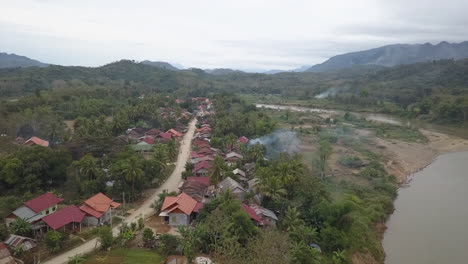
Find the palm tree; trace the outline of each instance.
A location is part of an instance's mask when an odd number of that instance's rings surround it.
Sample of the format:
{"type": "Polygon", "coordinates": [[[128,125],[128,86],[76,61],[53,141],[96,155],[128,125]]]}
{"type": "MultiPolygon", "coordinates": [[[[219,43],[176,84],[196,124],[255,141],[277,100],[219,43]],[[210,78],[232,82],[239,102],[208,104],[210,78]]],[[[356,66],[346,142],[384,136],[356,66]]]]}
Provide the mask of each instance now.
{"type": "Polygon", "coordinates": [[[167,164],[169,160],[169,153],[167,145],[163,144],[158,144],[160,145],[156,145],[153,149],[153,159],[159,167],[158,172],[161,173],[167,168],[167,164]]]}
{"type": "Polygon", "coordinates": [[[130,182],[132,187],[132,194],[134,197],[135,193],[134,190],[135,182],[141,180],[144,174],[144,172],[141,167],[141,163],[138,159],[137,157],[133,156],[128,159],[123,165],[123,167],[121,172],[127,182],[130,182]]]}
{"type": "Polygon", "coordinates": [[[177,144],[175,139],[172,139],[168,141],[166,145],[167,147],[167,151],[168,155],[171,160],[175,159],[177,156],[177,144]]]}
{"type": "Polygon", "coordinates": [[[210,178],[211,183],[215,184],[216,185],[221,181],[225,170],[225,163],[222,157],[218,155],[214,158],[213,164],[211,168],[209,176],[210,178]]]}
{"type": "Polygon", "coordinates": [[[283,187],[283,185],[280,178],[275,176],[270,176],[260,180],[260,190],[262,194],[272,199],[273,200],[278,200],[282,198],[283,196],[287,194],[286,190],[283,187]]]}
{"type": "Polygon", "coordinates": [[[31,234],[32,232],[32,227],[30,223],[25,220],[21,218],[17,218],[15,221],[10,224],[10,227],[11,233],[22,236],[27,236],[31,234]]]}
{"type": "Polygon", "coordinates": [[[300,218],[300,213],[297,209],[296,207],[289,207],[287,210],[285,215],[283,219],[283,225],[285,229],[285,230],[289,232],[294,230],[300,226],[304,225],[304,221],[301,219],[300,218]]]}

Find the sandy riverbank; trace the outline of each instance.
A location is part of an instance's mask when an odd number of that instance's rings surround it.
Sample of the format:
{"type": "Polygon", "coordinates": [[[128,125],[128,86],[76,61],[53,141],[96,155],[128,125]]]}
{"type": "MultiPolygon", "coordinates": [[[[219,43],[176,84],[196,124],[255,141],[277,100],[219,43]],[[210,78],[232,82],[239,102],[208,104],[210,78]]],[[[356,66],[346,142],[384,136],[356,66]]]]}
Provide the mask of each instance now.
{"type": "Polygon", "coordinates": [[[420,130],[428,139],[428,143],[410,143],[398,140],[386,140],[378,138],[375,139],[376,144],[375,151],[381,153],[386,159],[385,166],[388,172],[396,176],[400,184],[405,184],[410,180],[410,176],[424,168],[433,162],[435,158],[442,154],[451,152],[464,151],[468,151],[468,140],[453,136],[433,131],[425,130],[420,130]]]}

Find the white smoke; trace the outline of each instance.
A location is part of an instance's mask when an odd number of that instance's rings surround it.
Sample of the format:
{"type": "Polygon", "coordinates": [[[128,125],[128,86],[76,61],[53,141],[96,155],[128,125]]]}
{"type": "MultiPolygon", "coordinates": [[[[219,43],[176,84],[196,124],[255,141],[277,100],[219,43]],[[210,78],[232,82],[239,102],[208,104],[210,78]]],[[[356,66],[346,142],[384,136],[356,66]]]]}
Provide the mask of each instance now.
{"type": "Polygon", "coordinates": [[[327,98],[327,97],[336,95],[338,92],[346,90],[350,87],[346,86],[343,86],[345,87],[334,87],[327,90],[315,96],[316,99],[322,99],[327,98]]]}
{"type": "Polygon", "coordinates": [[[279,130],[267,135],[250,141],[249,144],[260,144],[265,145],[267,152],[267,156],[271,158],[278,157],[280,153],[287,153],[290,155],[294,155],[300,151],[300,141],[298,137],[296,132],[288,130],[279,130]]]}

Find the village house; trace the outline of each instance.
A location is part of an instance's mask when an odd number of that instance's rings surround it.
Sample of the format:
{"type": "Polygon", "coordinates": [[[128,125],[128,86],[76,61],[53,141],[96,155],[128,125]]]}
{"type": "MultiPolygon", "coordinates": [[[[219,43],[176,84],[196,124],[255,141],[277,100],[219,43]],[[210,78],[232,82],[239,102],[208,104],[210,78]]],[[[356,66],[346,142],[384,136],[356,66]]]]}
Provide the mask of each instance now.
{"type": "Polygon", "coordinates": [[[131,145],[130,148],[139,153],[143,153],[152,152],[154,146],[146,143],[145,141],[145,144],[139,144],[131,145]]]}
{"type": "Polygon", "coordinates": [[[0,264],[15,264],[17,263],[13,257],[12,257],[10,252],[8,248],[4,243],[0,242],[0,264]]]}
{"type": "Polygon", "coordinates": [[[239,137],[238,142],[240,143],[247,144],[249,141],[249,139],[244,136],[240,136],[242,137],[239,137]]]}
{"type": "Polygon", "coordinates": [[[143,142],[151,145],[155,143],[155,139],[153,137],[149,136],[144,136],[139,138],[140,142],[140,143],[137,144],[143,143],[143,142]]]}
{"type": "Polygon", "coordinates": [[[49,147],[49,141],[44,140],[34,136],[24,142],[24,145],[30,146],[34,146],[36,145],[44,147],[49,147]]]}
{"type": "Polygon", "coordinates": [[[20,236],[11,234],[4,242],[7,246],[14,250],[20,247],[23,251],[27,251],[37,246],[37,241],[31,238],[20,236]]]}
{"type": "Polygon", "coordinates": [[[153,128],[153,129],[148,130],[145,134],[146,136],[150,136],[154,138],[162,132],[158,129],[153,128]]]}
{"type": "Polygon", "coordinates": [[[250,205],[250,206],[256,213],[259,217],[262,222],[263,226],[268,227],[275,227],[278,220],[277,216],[276,215],[273,211],[270,210],[255,204],[250,205]]]}
{"type": "Polygon", "coordinates": [[[243,159],[243,155],[240,154],[236,152],[231,152],[227,154],[226,153],[225,161],[226,161],[228,165],[234,165],[239,161],[243,159]]]}
{"type": "Polygon", "coordinates": [[[170,133],[173,137],[178,138],[182,137],[183,135],[183,134],[174,129],[170,129],[165,133],[170,133]]]}
{"type": "Polygon", "coordinates": [[[166,132],[165,133],[161,133],[155,138],[160,142],[166,142],[172,139],[173,135],[170,133],[166,132]]]}
{"type": "Polygon", "coordinates": [[[249,215],[250,219],[258,226],[264,225],[263,224],[263,223],[259,216],[257,214],[254,209],[247,205],[243,203],[242,203],[241,207],[244,211],[245,212],[249,215]]]}
{"type": "Polygon", "coordinates": [[[201,156],[203,157],[192,158],[191,161],[192,164],[197,164],[201,162],[206,161],[210,162],[214,161],[214,157],[210,156],[201,156]]]}
{"type": "Polygon", "coordinates": [[[42,218],[42,221],[50,228],[54,230],[58,230],[60,229],[64,231],[69,230],[75,230],[75,228],[79,227],[81,232],[81,224],[86,214],[75,205],[71,205],[61,209],[54,213],[46,216],[42,218]]]}
{"type": "Polygon", "coordinates": [[[208,190],[209,184],[209,178],[207,177],[188,177],[183,183],[179,189],[182,192],[187,194],[198,202],[202,202],[202,203],[206,201],[205,196],[206,198],[208,190]],[[208,183],[207,183],[205,179],[208,179],[208,183]]]}
{"type": "Polygon", "coordinates": [[[245,172],[238,168],[237,168],[232,171],[234,175],[236,175],[239,179],[240,180],[245,182],[246,180],[247,182],[246,174],[245,172]]]}
{"type": "Polygon", "coordinates": [[[203,207],[202,203],[198,202],[187,194],[182,192],[177,197],[171,196],[167,196],[164,201],[159,216],[163,217],[165,222],[172,226],[189,225],[194,218],[196,213],[203,207]]]}
{"type": "Polygon", "coordinates": [[[219,191],[222,193],[229,191],[238,199],[242,201],[244,198],[245,192],[246,192],[244,188],[236,181],[229,177],[226,177],[225,179],[218,184],[219,191]]]}
{"type": "Polygon", "coordinates": [[[57,211],[57,204],[64,200],[60,198],[51,193],[45,193],[45,194],[30,200],[26,202],[20,207],[13,211],[10,215],[5,218],[5,222],[7,226],[8,226],[18,218],[21,218],[28,222],[32,225],[33,230],[37,230],[44,226],[40,220],[44,217],[53,213],[57,211]]]}
{"type": "Polygon", "coordinates": [[[196,176],[206,176],[208,175],[211,168],[211,164],[207,161],[202,161],[195,165],[194,169],[192,171],[195,175],[196,176]]]}
{"type": "Polygon", "coordinates": [[[102,193],[99,193],[83,202],[83,204],[78,208],[82,211],[86,213],[83,223],[89,226],[89,225],[94,226],[106,223],[106,222],[111,221],[112,215],[112,211],[120,206],[120,203],[115,202],[111,199],[102,193]]]}

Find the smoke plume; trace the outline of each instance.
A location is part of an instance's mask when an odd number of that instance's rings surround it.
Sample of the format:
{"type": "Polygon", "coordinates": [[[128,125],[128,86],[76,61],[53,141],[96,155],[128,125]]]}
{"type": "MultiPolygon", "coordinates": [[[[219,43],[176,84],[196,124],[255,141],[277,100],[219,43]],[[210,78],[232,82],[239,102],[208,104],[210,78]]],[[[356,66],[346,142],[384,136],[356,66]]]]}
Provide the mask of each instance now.
{"type": "Polygon", "coordinates": [[[315,98],[320,99],[327,98],[327,97],[336,95],[338,92],[347,90],[350,87],[346,86],[343,86],[345,87],[337,87],[331,88],[315,96],[315,98]]]}
{"type": "Polygon", "coordinates": [[[267,152],[267,156],[270,158],[274,158],[278,157],[280,153],[284,153],[285,152],[291,155],[298,153],[300,149],[300,141],[298,137],[296,132],[288,130],[279,130],[267,135],[250,141],[250,144],[260,144],[265,145],[267,152]]]}

